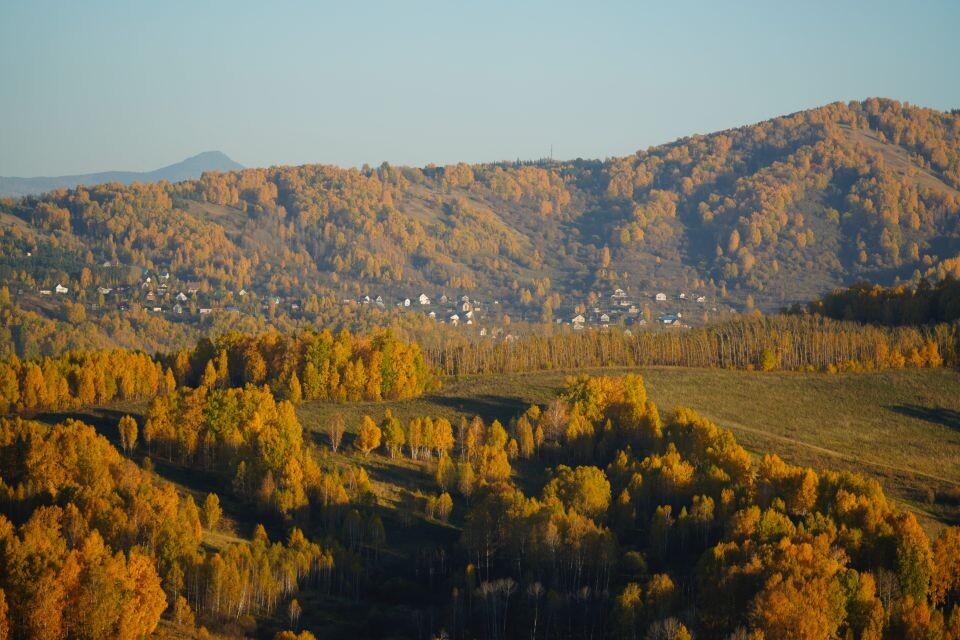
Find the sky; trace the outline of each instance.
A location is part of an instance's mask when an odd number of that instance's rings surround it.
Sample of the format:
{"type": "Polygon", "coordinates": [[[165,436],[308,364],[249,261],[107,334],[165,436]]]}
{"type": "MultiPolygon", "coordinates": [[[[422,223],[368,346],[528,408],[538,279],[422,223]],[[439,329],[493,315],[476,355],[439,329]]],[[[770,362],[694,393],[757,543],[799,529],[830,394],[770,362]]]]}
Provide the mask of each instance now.
{"type": "Polygon", "coordinates": [[[0,0],[0,176],[64,175],[109,170],[152,170],[206,150],[220,150],[246,166],[316,163],[356,166],[367,164],[423,165],[539,158],[552,154],[559,159],[621,156],[684,136],[739,126],[839,100],[883,96],[938,109],[960,108],[960,1],[664,2],[387,1],[335,2],[176,0],[82,1],[0,0]]]}

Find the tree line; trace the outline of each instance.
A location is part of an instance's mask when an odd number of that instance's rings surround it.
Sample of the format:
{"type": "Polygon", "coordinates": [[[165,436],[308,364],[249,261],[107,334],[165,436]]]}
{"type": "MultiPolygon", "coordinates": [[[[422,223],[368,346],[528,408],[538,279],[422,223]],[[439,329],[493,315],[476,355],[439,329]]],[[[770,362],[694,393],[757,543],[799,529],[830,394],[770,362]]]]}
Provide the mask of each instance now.
{"type": "Polygon", "coordinates": [[[254,335],[227,333],[213,340],[203,339],[192,349],[154,357],[138,351],[119,349],[107,351],[70,351],[59,356],[24,361],[13,355],[0,363],[0,412],[77,408],[125,400],[141,400],[182,387],[216,389],[268,385],[275,395],[297,404],[305,400],[326,400],[340,402],[392,400],[418,396],[436,383],[417,343],[401,341],[387,330],[357,337],[346,331],[338,333],[307,331],[289,336],[273,333],[254,335]]]}
{"type": "Polygon", "coordinates": [[[956,323],[929,326],[881,327],[828,319],[820,316],[786,316],[751,317],[685,330],[643,330],[632,332],[613,330],[594,330],[527,335],[497,342],[457,340],[440,341],[425,349],[426,360],[442,375],[486,374],[589,367],[662,365],[748,369],[828,371],[897,369],[907,367],[936,367],[958,363],[960,332],[956,323]]]}

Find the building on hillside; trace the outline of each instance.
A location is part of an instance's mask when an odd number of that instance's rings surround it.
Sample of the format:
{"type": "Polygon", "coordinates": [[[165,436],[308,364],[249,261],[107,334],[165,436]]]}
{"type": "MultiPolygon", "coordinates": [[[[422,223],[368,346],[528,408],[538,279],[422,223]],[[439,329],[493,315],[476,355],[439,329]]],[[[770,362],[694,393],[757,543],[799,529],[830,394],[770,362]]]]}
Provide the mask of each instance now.
{"type": "Polygon", "coordinates": [[[431,304],[431,300],[430,299],[426,294],[422,293],[421,293],[418,300],[419,300],[419,304],[422,306],[426,306],[431,304]]]}
{"type": "Polygon", "coordinates": [[[611,319],[609,315],[605,313],[600,315],[599,319],[602,325],[603,324],[609,324],[611,319]]]}
{"type": "Polygon", "coordinates": [[[655,294],[655,300],[658,301],[666,301],[667,297],[665,293],[659,292],[655,294]]]}
{"type": "Polygon", "coordinates": [[[450,323],[455,326],[459,325],[460,320],[460,316],[458,314],[454,314],[449,317],[449,319],[450,323]]]}
{"type": "Polygon", "coordinates": [[[577,325],[582,325],[584,324],[586,320],[584,316],[582,314],[578,314],[571,319],[572,324],[576,326],[577,325]]]}
{"type": "Polygon", "coordinates": [[[55,287],[54,291],[58,294],[65,294],[69,292],[68,288],[58,283],[55,287]]]}
{"type": "Polygon", "coordinates": [[[706,297],[701,295],[696,298],[696,302],[701,303],[701,304],[706,302],[706,297]]]}

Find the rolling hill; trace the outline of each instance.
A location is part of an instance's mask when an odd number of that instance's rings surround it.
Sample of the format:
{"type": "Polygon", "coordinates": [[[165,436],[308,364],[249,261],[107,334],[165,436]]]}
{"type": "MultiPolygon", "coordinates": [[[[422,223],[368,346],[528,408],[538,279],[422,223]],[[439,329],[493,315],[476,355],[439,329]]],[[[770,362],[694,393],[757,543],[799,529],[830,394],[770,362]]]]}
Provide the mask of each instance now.
{"type": "MultiPolygon", "coordinates": [[[[883,283],[960,273],[960,116],[873,97],[862,102],[836,103],[748,126],[653,147],[623,158],[414,167],[341,168],[321,165],[205,172],[199,179],[173,184],[102,185],[2,201],[0,208],[0,285],[29,294],[62,281],[88,290],[88,303],[97,285],[135,284],[145,271],[172,273],[173,282],[201,282],[215,305],[228,305],[240,289],[293,302],[314,321],[349,327],[342,300],[383,295],[389,308],[403,297],[461,295],[498,302],[497,323],[512,318],[539,321],[570,317],[621,287],[636,301],[662,290],[674,301],[681,292],[702,296],[718,307],[773,309],[818,297],[835,287],[862,280],[883,283]],[[105,261],[138,269],[102,269],[105,261]]],[[[249,313],[267,318],[259,304],[249,313]]],[[[271,323],[290,306],[272,311],[271,323]]]]}
{"type": "Polygon", "coordinates": [[[206,171],[224,171],[239,170],[244,168],[219,151],[207,151],[168,166],[148,172],[112,171],[88,174],[52,177],[33,177],[29,178],[11,177],[0,177],[0,197],[17,197],[39,194],[57,189],[67,188],[71,189],[80,185],[89,186],[106,183],[119,183],[128,185],[134,182],[153,182],[160,181],[177,182],[198,178],[206,171]]]}

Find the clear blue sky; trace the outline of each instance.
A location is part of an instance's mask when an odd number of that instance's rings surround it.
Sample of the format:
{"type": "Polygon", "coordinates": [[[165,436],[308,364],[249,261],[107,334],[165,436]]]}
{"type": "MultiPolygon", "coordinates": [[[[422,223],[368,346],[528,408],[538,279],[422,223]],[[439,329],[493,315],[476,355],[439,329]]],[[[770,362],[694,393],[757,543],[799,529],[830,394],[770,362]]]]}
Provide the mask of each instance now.
{"type": "Polygon", "coordinates": [[[901,2],[549,2],[439,1],[291,2],[0,0],[0,176],[54,175],[117,169],[150,170],[205,150],[219,149],[247,166],[320,162],[344,165],[473,162],[546,156],[552,143],[557,158],[616,156],[691,134],[737,126],[837,100],[884,96],[942,109],[960,106],[960,1],[901,2]]]}

